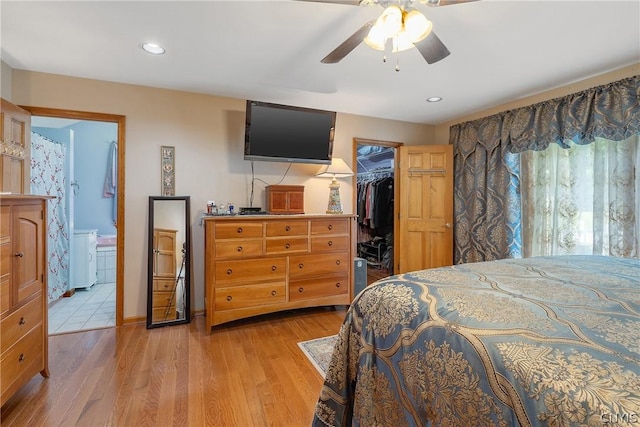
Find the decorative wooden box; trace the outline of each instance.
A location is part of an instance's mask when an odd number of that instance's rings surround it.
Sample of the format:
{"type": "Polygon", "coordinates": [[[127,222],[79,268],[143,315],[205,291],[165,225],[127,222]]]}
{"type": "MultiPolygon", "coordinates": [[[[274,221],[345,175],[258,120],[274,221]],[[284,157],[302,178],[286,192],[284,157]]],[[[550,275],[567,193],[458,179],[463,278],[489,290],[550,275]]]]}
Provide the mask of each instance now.
{"type": "Polygon", "coordinates": [[[266,197],[267,213],[272,214],[304,214],[304,186],[298,185],[270,185],[265,188],[266,197]]]}

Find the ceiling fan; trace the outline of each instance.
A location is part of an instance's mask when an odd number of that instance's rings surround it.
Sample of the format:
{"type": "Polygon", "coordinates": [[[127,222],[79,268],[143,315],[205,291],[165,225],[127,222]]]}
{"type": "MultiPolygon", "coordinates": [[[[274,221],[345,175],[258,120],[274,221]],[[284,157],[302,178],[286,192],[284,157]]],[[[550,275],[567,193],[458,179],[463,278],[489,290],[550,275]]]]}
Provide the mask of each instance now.
{"type": "MultiPolygon", "coordinates": [[[[329,64],[339,62],[345,57],[363,41],[372,48],[383,51],[388,48],[393,52],[398,52],[416,47],[428,64],[433,64],[447,57],[451,53],[432,29],[433,25],[421,12],[411,7],[415,0],[310,0],[332,3],[368,6],[379,5],[385,8],[379,17],[366,23],[320,61],[329,64]]],[[[417,0],[417,2],[432,7],[446,6],[469,2],[478,1],[479,0],[417,0]]]]}

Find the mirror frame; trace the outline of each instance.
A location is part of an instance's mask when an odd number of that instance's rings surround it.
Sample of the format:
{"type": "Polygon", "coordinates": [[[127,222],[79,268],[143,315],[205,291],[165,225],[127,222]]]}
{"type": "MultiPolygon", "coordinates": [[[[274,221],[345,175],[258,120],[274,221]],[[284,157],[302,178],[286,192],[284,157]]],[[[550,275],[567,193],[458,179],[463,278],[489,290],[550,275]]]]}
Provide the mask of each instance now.
{"type": "Polygon", "coordinates": [[[191,272],[192,268],[191,249],[190,205],[190,196],[149,196],[148,241],[148,263],[147,310],[147,329],[179,324],[191,323],[191,272]],[[185,218],[184,231],[185,236],[184,247],[185,266],[184,267],[184,306],[185,314],[184,318],[159,322],[153,322],[152,318],[153,310],[153,257],[154,215],[155,201],[173,201],[183,201],[185,218]]]}

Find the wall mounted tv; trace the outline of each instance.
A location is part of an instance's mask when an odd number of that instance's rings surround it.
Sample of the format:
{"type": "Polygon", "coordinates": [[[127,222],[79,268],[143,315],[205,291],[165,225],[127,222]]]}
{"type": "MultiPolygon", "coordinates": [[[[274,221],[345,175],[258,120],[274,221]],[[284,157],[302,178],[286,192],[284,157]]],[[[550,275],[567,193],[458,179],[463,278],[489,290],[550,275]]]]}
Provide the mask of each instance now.
{"type": "Polygon", "coordinates": [[[328,111],[248,100],[246,106],[244,160],[253,160],[323,164],[331,164],[336,113],[328,111]]]}

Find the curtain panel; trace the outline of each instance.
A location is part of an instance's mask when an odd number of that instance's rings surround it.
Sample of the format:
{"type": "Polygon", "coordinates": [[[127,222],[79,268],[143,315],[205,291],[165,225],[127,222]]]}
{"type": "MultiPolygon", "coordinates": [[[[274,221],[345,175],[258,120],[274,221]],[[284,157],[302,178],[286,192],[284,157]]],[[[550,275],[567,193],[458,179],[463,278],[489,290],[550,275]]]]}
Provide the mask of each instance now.
{"type": "Polygon", "coordinates": [[[48,302],[52,302],[62,296],[69,288],[70,277],[69,266],[69,226],[67,217],[66,198],[66,182],[65,169],[66,147],[32,131],[31,136],[31,166],[30,189],[32,194],[56,196],[48,201],[47,214],[47,235],[48,302]]]}
{"type": "Polygon", "coordinates": [[[567,140],[580,144],[589,144],[599,137],[614,141],[624,140],[640,132],[640,76],[635,76],[563,97],[452,126],[450,130],[450,143],[454,145],[454,263],[474,262],[522,256],[521,204],[519,154],[528,150],[542,151],[553,143],[568,149],[567,140]]]}

